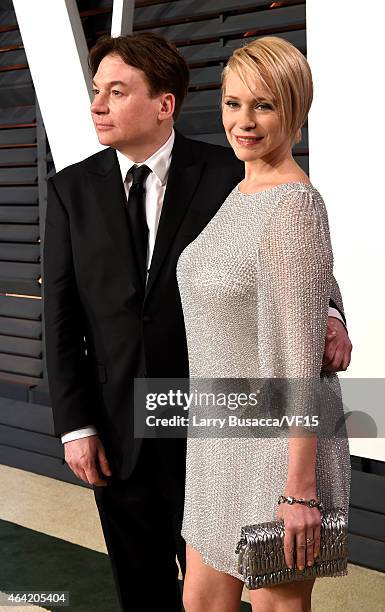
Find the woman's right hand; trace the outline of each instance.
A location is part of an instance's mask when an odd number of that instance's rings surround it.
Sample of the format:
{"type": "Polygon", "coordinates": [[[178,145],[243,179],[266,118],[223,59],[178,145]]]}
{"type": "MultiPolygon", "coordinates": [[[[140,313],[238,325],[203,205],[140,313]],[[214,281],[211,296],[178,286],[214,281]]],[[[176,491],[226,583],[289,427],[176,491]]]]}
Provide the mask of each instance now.
{"type": "MultiPolygon", "coordinates": [[[[310,508],[309,506],[296,503],[292,504],[283,503],[279,505],[276,515],[278,519],[284,520],[285,535],[284,540],[284,551],[286,564],[290,568],[296,567],[300,570],[304,569],[305,565],[312,566],[315,560],[320,553],[320,536],[321,514],[318,508],[310,508]]],[[[308,499],[315,496],[302,495],[298,497],[302,497],[308,499]]]]}

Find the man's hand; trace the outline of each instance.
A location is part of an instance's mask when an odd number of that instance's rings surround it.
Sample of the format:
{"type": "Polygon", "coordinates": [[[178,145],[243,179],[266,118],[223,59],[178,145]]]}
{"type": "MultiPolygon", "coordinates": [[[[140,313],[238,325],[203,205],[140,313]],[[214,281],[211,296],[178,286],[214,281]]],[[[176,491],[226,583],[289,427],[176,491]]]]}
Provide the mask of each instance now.
{"type": "Polygon", "coordinates": [[[352,344],[349,338],[346,328],[340,320],[334,317],[329,316],[328,319],[327,330],[325,342],[325,347],[322,366],[323,371],[329,372],[346,371],[351,359],[352,344]]]}
{"type": "Polygon", "coordinates": [[[108,483],[103,479],[101,475],[111,476],[112,475],[105,452],[104,447],[98,435],[94,435],[67,442],[64,445],[65,461],[77,477],[88,484],[104,486],[108,483]]]}

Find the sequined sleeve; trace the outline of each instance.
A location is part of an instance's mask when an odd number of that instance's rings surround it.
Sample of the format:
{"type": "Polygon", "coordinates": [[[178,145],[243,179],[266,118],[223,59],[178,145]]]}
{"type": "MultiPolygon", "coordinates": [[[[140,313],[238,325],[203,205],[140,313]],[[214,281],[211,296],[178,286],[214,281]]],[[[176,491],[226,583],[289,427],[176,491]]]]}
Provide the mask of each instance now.
{"type": "Polygon", "coordinates": [[[292,378],[319,378],[321,369],[325,340],[329,299],[332,285],[332,265],[333,261],[326,209],[323,201],[318,192],[311,190],[294,190],[284,195],[265,230],[259,250],[259,259],[261,275],[258,291],[258,315],[263,317],[259,328],[270,346],[270,363],[266,364],[266,356],[261,355],[261,363],[265,364],[264,375],[292,378]],[[268,313],[270,307],[272,312],[268,313]]]}
{"type": "Polygon", "coordinates": [[[262,348],[259,360],[261,374],[268,379],[275,378],[284,379],[284,392],[279,403],[281,414],[311,418],[317,416],[323,421],[321,413],[323,407],[320,376],[325,342],[329,300],[332,282],[332,270],[333,260],[326,209],[321,196],[314,190],[296,190],[283,194],[265,229],[258,252],[260,275],[258,290],[259,343],[262,348]]]}

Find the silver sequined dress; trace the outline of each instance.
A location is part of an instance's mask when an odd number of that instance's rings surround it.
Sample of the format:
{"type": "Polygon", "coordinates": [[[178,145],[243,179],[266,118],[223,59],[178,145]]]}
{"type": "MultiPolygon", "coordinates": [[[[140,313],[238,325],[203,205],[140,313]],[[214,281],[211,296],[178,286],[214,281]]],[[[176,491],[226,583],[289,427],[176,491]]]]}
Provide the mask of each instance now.
{"type": "MultiPolygon", "coordinates": [[[[332,273],[332,255],[326,209],[321,196],[313,186],[298,182],[282,184],[255,194],[243,194],[236,187],[201,233],[181,254],[176,268],[185,321],[191,379],[218,379],[319,378],[324,347],[329,297],[342,309],[341,295],[332,273]]],[[[240,579],[235,551],[242,526],[275,519],[278,495],[283,493],[287,476],[288,454],[288,436],[272,437],[195,437],[189,433],[187,446],[185,505],[182,534],[188,544],[200,553],[205,563],[240,579]]],[[[326,508],[341,507],[348,512],[350,481],[350,457],[347,437],[318,437],[316,465],[317,493],[326,508]]],[[[322,378],[325,390],[324,413],[336,416],[336,411],[342,415],[342,403],[328,400],[339,395],[339,382],[334,374],[322,378]]]]}

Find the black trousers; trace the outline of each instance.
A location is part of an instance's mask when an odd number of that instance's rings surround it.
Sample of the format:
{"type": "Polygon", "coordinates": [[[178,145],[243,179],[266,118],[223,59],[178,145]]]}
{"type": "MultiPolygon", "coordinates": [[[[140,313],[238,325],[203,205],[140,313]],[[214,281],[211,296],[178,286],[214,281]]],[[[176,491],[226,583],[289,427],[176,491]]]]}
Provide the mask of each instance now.
{"type": "Polygon", "coordinates": [[[144,439],[142,444],[134,471],[126,481],[109,479],[107,486],[94,486],[94,494],[108,551],[122,612],[144,612],[162,609],[172,612],[181,612],[183,608],[178,579],[178,569],[175,558],[177,555],[183,576],[185,575],[186,559],[185,542],[181,535],[183,512],[185,469],[185,440],[168,440],[144,439]]]}

